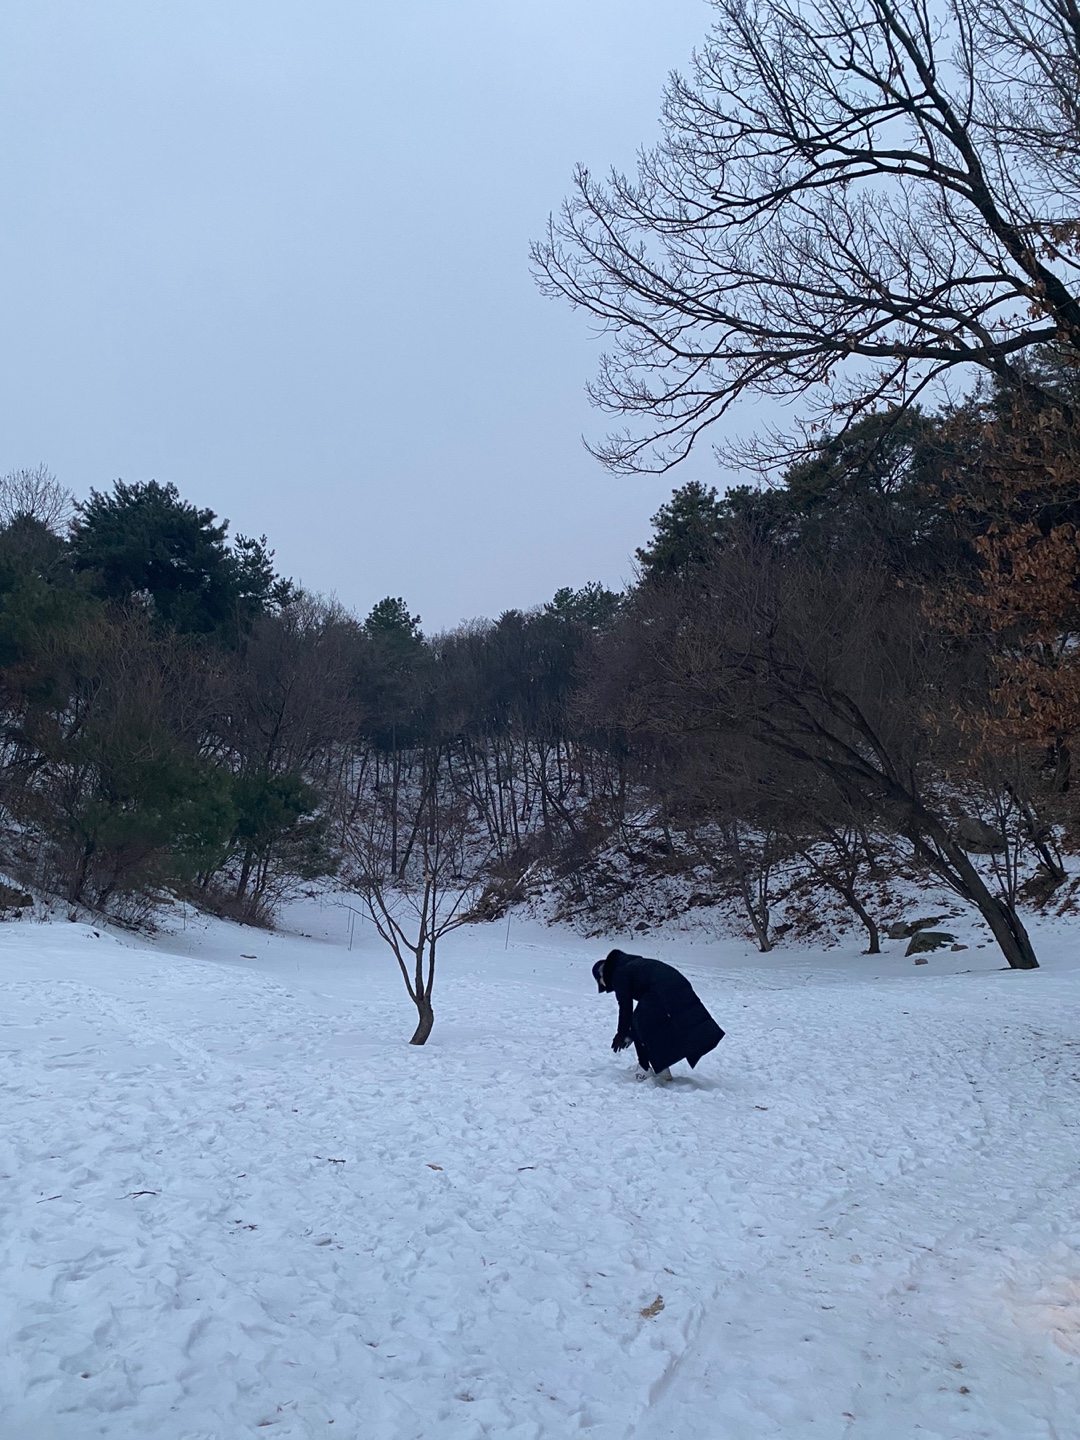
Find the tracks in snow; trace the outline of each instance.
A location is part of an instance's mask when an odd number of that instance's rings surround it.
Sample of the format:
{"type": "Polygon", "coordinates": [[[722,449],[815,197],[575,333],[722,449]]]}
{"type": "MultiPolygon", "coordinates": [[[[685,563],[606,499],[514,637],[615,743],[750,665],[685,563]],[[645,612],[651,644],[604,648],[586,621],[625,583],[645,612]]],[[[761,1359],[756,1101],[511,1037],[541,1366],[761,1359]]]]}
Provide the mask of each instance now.
{"type": "Polygon", "coordinates": [[[757,983],[754,974],[699,985],[730,1033],[717,1055],[669,1088],[640,1085],[606,1050],[612,1015],[589,994],[578,1005],[520,986],[445,977],[439,1020],[456,1041],[417,1052],[401,1043],[408,1018],[395,991],[375,993],[362,1008],[297,995],[247,970],[125,953],[103,982],[44,981],[6,987],[10,1001],[41,1016],[6,1055],[0,1246],[11,1284],[0,1307],[0,1375],[10,1433],[59,1440],[88,1436],[205,1436],[355,1434],[367,1440],[554,1440],[580,1433],[596,1440],[895,1435],[897,1418],[951,1437],[1064,1435],[1070,1358],[1050,1341],[1038,1299],[1080,1243],[1063,1230],[1054,1197],[1075,1180],[1075,1158],[1060,1142],[1080,1095],[1044,1007],[984,977],[926,987],[757,983]]]}

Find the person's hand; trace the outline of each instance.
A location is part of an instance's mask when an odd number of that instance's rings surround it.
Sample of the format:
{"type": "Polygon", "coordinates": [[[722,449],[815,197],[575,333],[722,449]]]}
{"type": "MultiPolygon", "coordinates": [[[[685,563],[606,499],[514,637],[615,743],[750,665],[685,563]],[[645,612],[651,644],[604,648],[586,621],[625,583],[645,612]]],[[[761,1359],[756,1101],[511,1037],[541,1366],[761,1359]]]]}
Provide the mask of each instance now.
{"type": "Polygon", "coordinates": [[[611,1047],[614,1053],[618,1053],[630,1046],[631,1040],[629,1036],[620,1034],[615,1035],[612,1041],[611,1047]]]}

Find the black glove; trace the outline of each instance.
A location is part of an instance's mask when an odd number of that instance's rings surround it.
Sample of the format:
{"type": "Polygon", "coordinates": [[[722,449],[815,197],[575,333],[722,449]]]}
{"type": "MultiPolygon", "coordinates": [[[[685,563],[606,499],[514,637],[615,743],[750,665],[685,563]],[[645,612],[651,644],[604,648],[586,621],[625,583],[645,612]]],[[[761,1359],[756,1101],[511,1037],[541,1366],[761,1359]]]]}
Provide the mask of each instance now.
{"type": "Polygon", "coordinates": [[[618,1053],[630,1046],[631,1042],[630,1036],[619,1033],[613,1038],[611,1046],[613,1052],[618,1053]]]}

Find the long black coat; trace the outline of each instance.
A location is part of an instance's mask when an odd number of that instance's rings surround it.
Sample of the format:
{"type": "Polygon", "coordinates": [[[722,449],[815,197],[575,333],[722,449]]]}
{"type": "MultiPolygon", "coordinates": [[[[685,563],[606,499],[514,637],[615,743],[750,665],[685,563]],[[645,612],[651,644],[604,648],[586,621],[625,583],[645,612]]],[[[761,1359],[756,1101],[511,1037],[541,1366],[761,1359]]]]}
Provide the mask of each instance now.
{"type": "Polygon", "coordinates": [[[619,1035],[632,1038],[638,1047],[639,1058],[645,1058],[654,1071],[659,1072],[684,1058],[694,1068],[700,1058],[718,1045],[725,1034],[697,996],[690,983],[679,971],[661,961],[614,950],[603,963],[604,986],[615,993],[619,1004],[619,1035]]]}

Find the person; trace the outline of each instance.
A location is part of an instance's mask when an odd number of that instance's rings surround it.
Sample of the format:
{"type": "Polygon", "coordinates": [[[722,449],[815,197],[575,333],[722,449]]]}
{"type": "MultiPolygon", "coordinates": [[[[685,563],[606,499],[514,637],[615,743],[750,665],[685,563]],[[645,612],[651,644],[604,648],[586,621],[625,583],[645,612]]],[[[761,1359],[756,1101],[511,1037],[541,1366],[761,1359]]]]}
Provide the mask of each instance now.
{"type": "Polygon", "coordinates": [[[685,1058],[693,1069],[701,1058],[717,1046],[725,1033],[712,1017],[684,975],[667,963],[615,949],[595,964],[592,971],[600,993],[614,992],[619,1004],[618,1029],[611,1046],[617,1054],[633,1043],[641,1069],[661,1080],[671,1080],[670,1066],[685,1058]]]}

